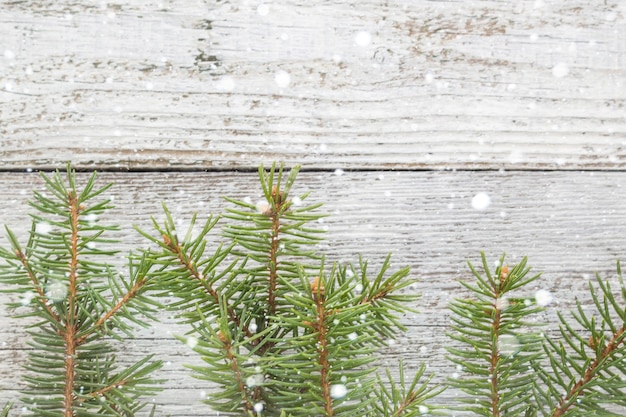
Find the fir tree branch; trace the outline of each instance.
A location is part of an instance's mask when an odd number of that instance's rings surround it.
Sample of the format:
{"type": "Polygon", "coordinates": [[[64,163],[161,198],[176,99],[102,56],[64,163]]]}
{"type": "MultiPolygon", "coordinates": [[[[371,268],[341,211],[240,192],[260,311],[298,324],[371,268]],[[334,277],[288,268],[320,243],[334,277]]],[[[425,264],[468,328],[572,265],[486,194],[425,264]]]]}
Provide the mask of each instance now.
{"type": "Polygon", "coordinates": [[[540,355],[541,339],[539,335],[528,331],[531,325],[526,318],[541,311],[539,307],[510,295],[512,291],[538,278],[538,274],[527,279],[526,258],[510,269],[504,263],[504,254],[501,258],[494,275],[489,269],[485,255],[481,253],[484,276],[469,263],[470,268],[476,279],[476,284],[461,281],[461,284],[473,293],[474,299],[458,298],[449,306],[453,313],[452,320],[454,333],[450,333],[449,337],[466,345],[465,350],[450,346],[447,350],[450,354],[449,359],[462,366],[468,377],[448,379],[450,385],[461,389],[470,396],[460,399],[469,405],[465,409],[484,416],[497,417],[507,414],[516,415],[524,413],[534,406],[530,400],[535,381],[529,374],[540,355]]]}
{"type": "MultiPolygon", "coordinates": [[[[18,246],[18,249],[15,249],[15,254],[19,260],[24,269],[27,273],[28,277],[32,283],[32,288],[36,291],[40,301],[40,303],[54,321],[60,322],[60,319],[58,315],[51,306],[45,294],[43,287],[40,282],[32,268],[30,267],[30,263],[25,253],[21,251],[18,246]]],[[[12,235],[12,234],[7,227],[8,234],[12,235]]]]}
{"type": "Polygon", "coordinates": [[[254,401],[249,397],[245,382],[235,353],[233,349],[232,342],[228,336],[221,332],[218,332],[218,337],[222,344],[222,349],[225,353],[225,357],[228,362],[231,369],[239,391],[241,395],[245,411],[248,412],[253,411],[254,407],[254,401]]]}
{"type": "MultiPolygon", "coordinates": [[[[575,400],[579,397],[586,386],[593,382],[594,378],[598,378],[598,369],[601,364],[608,361],[624,342],[624,334],[626,330],[626,326],[622,326],[611,338],[600,354],[586,369],[582,377],[575,382],[567,394],[563,396],[558,405],[553,411],[551,417],[560,417],[565,415],[571,407],[575,404],[575,400]]],[[[594,348],[593,343],[599,343],[596,341],[591,343],[594,348]]],[[[592,341],[595,340],[592,335],[592,341]]]]}
{"type": "MultiPolygon", "coordinates": [[[[188,272],[190,276],[208,296],[216,306],[220,303],[221,297],[219,293],[213,287],[211,283],[207,281],[202,273],[198,269],[185,252],[183,248],[178,241],[166,233],[162,233],[163,244],[178,261],[179,265],[183,267],[188,272]]],[[[226,311],[230,321],[238,327],[241,325],[241,319],[235,309],[231,306],[227,306],[226,311]]],[[[253,333],[246,326],[244,329],[245,334],[249,337],[253,337],[253,333]]]]}
{"type": "MultiPolygon", "coordinates": [[[[6,262],[0,265],[0,281],[17,287],[6,290],[23,295],[21,302],[9,304],[11,308],[27,308],[29,312],[20,316],[41,319],[27,332],[31,337],[25,378],[29,388],[22,400],[33,415],[74,417],[96,415],[132,415],[143,406],[137,400],[140,396],[153,393],[158,389],[151,386],[158,381],[148,379],[147,375],[161,366],[161,362],[155,361],[146,365],[151,356],[113,376],[115,363],[111,347],[97,330],[106,326],[107,321],[127,332],[129,328],[122,320],[138,322],[128,309],[132,299],[137,301],[132,307],[148,316],[153,302],[139,294],[146,284],[133,273],[131,260],[131,282],[127,283],[123,277],[114,275],[109,265],[96,261],[93,256],[112,256],[117,252],[100,249],[96,245],[115,243],[102,238],[103,232],[117,228],[98,225],[98,216],[109,208],[109,200],[87,205],[87,201],[106,191],[110,185],[94,190],[96,175],[90,177],[80,193],[76,185],[76,173],[68,165],[66,182],[58,171],[50,178],[42,174],[47,194],[34,192],[35,199],[28,203],[40,213],[31,215],[33,222],[26,250],[22,250],[13,233],[6,228],[13,251],[0,248],[0,255],[6,262]],[[104,295],[111,295],[115,301],[108,301],[104,295]],[[106,397],[90,401],[101,394],[106,397]]],[[[142,273],[150,269],[149,260],[142,267],[142,273]]]]}
{"type": "Polygon", "coordinates": [[[280,242],[281,222],[280,216],[290,205],[287,201],[283,201],[284,195],[278,188],[278,186],[274,186],[271,195],[271,206],[267,215],[270,219],[272,224],[271,227],[269,258],[267,262],[269,275],[268,294],[268,317],[274,316],[276,312],[276,295],[278,275],[278,253],[280,242]]]}
{"type": "Polygon", "coordinates": [[[320,277],[316,277],[311,285],[311,292],[315,303],[316,313],[316,322],[312,325],[317,335],[317,352],[320,376],[320,380],[322,392],[322,397],[326,417],[333,417],[334,413],[333,404],[330,389],[331,384],[330,377],[330,373],[331,367],[328,356],[329,355],[327,331],[328,332],[326,323],[328,315],[325,306],[325,289],[323,281],[320,277]]]}
{"type": "Polygon", "coordinates": [[[211,284],[206,281],[200,272],[188,258],[180,245],[177,241],[173,241],[168,235],[162,233],[163,243],[167,248],[178,260],[181,266],[183,266],[193,279],[200,284],[205,292],[218,304],[220,297],[218,293],[213,289],[211,284]]]}
{"type": "Polygon", "coordinates": [[[76,316],[77,312],[76,310],[78,255],[78,222],[80,209],[75,190],[68,190],[68,205],[70,209],[70,217],[69,222],[71,230],[70,243],[70,258],[69,273],[68,300],[67,314],[65,320],[65,331],[63,335],[65,342],[65,375],[64,406],[64,413],[65,417],[74,417],[74,405],[75,397],[74,393],[75,385],[75,375],[77,340],[76,334],[77,330],[76,316]]]}

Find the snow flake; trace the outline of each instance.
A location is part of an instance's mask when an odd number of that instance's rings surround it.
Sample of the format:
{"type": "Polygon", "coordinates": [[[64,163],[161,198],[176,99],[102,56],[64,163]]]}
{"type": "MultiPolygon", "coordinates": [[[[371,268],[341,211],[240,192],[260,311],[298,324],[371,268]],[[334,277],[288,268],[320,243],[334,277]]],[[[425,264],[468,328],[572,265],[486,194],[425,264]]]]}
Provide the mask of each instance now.
{"type": "Polygon", "coordinates": [[[38,234],[46,235],[50,233],[52,229],[52,227],[49,223],[45,222],[38,222],[35,227],[35,232],[38,234]]]}
{"type": "Polygon", "coordinates": [[[553,301],[553,297],[551,293],[548,291],[543,289],[539,289],[535,294],[535,299],[538,305],[542,306],[544,307],[548,305],[553,301]]]}
{"type": "Polygon", "coordinates": [[[246,382],[246,386],[250,387],[254,387],[262,385],[264,381],[264,376],[261,374],[255,374],[248,377],[247,376],[246,382]]]}
{"type": "Polygon", "coordinates": [[[498,346],[498,350],[500,354],[505,356],[509,356],[513,355],[519,351],[520,345],[518,339],[514,335],[504,334],[499,337],[497,345],[498,346]]]}
{"type": "Polygon", "coordinates": [[[197,346],[198,342],[198,339],[195,337],[191,336],[187,338],[186,343],[189,348],[193,349],[197,346]]]}
{"type": "Polygon", "coordinates": [[[472,199],[472,207],[476,210],[483,211],[487,209],[490,205],[491,203],[491,199],[490,197],[487,193],[483,192],[478,192],[472,199]]]}
{"type": "Polygon", "coordinates": [[[249,331],[253,333],[255,333],[257,331],[258,327],[257,323],[255,322],[251,322],[248,327],[249,331]]]}
{"type": "Polygon", "coordinates": [[[30,304],[35,295],[33,292],[29,291],[21,295],[22,296],[21,301],[20,301],[23,306],[26,306],[30,304]]]}
{"type": "Polygon", "coordinates": [[[552,68],[552,73],[554,77],[558,78],[562,78],[568,75],[569,73],[569,68],[567,64],[565,63],[561,62],[557,64],[552,68]]]}
{"type": "Polygon", "coordinates": [[[343,384],[335,384],[330,386],[330,396],[335,399],[343,398],[347,395],[348,391],[347,387],[343,384]]]}
{"type": "Polygon", "coordinates": [[[52,281],[47,287],[46,291],[46,295],[51,301],[55,302],[59,302],[64,301],[66,297],[68,292],[68,287],[64,282],[58,281],[52,281]]]}
{"type": "Polygon", "coordinates": [[[275,75],[275,81],[278,86],[282,88],[286,88],[290,84],[291,80],[290,74],[283,70],[279,70],[275,75]]]}
{"type": "Polygon", "coordinates": [[[257,8],[257,13],[261,16],[266,16],[269,14],[269,10],[270,8],[268,4],[262,3],[257,8]]]}
{"type": "Polygon", "coordinates": [[[270,204],[266,201],[268,200],[259,200],[256,204],[256,208],[259,213],[264,213],[268,212],[271,208],[270,204]]]}
{"type": "Polygon", "coordinates": [[[228,92],[232,91],[235,87],[235,81],[233,77],[228,76],[224,76],[216,82],[216,88],[220,91],[228,92]]]}
{"type": "Polygon", "coordinates": [[[365,31],[360,31],[358,32],[357,32],[354,38],[356,44],[361,47],[364,47],[370,44],[371,40],[371,35],[369,32],[365,31]]]}

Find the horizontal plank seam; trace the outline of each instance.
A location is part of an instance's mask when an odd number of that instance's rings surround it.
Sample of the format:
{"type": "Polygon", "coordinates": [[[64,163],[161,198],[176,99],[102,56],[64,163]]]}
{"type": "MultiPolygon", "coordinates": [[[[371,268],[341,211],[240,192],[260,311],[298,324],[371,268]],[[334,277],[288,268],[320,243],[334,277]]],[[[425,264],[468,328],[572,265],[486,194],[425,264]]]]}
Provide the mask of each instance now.
{"type": "MultiPolygon", "coordinates": [[[[335,172],[338,168],[345,172],[499,172],[504,171],[513,173],[518,172],[524,173],[533,172],[597,172],[626,173],[626,167],[617,169],[607,167],[599,168],[564,167],[555,168],[543,167],[522,167],[516,168],[492,167],[488,168],[474,167],[453,168],[419,167],[377,168],[378,167],[345,168],[338,164],[337,168],[330,168],[303,166],[299,171],[312,173],[321,172],[335,172]]],[[[117,167],[96,167],[71,167],[77,172],[121,173],[133,174],[138,173],[211,173],[256,173],[259,168],[247,167],[230,168],[224,167],[201,168],[197,167],[148,168],[136,167],[131,168],[117,167]]],[[[35,168],[26,170],[22,168],[0,168],[0,173],[25,174],[54,171],[66,172],[66,168],[35,168]]],[[[287,168],[294,165],[288,163],[287,168]]]]}

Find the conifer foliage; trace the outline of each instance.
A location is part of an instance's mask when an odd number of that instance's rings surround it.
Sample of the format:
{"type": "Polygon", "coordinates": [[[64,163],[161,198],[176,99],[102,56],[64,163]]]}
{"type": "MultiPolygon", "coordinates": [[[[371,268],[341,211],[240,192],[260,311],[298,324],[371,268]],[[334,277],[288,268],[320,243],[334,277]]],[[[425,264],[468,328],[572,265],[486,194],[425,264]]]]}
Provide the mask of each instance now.
{"type": "MultiPolygon", "coordinates": [[[[29,354],[24,378],[28,386],[22,399],[28,411],[26,415],[58,417],[105,416],[132,416],[147,405],[141,398],[155,393],[157,386],[150,374],[161,366],[161,362],[148,356],[129,366],[120,366],[116,360],[114,341],[132,335],[135,325],[143,325],[159,305],[146,294],[152,287],[149,272],[152,263],[146,258],[128,256],[128,272],[121,274],[114,270],[109,261],[117,257],[116,251],[107,249],[116,242],[104,236],[117,228],[104,225],[100,217],[112,206],[103,196],[110,186],[96,188],[96,174],[90,177],[81,190],[76,183],[76,173],[68,167],[66,177],[58,171],[50,177],[42,175],[46,188],[44,192],[35,192],[30,205],[36,211],[32,215],[32,226],[25,245],[21,244],[15,234],[7,227],[6,232],[11,248],[0,248],[0,280],[2,291],[15,293],[17,300],[10,305],[20,318],[28,318],[29,354]]],[[[8,415],[11,408],[8,404],[1,415],[8,415]]]]}
{"type": "MultiPolygon", "coordinates": [[[[34,192],[32,225],[25,244],[7,227],[8,248],[0,248],[0,290],[13,294],[10,308],[27,322],[29,350],[25,376],[26,386],[22,400],[27,415],[53,417],[126,416],[156,413],[145,401],[160,388],[153,374],[162,364],[150,355],[131,365],[119,365],[113,348],[153,318],[163,296],[175,300],[167,305],[190,330],[179,338],[199,355],[204,364],[190,367],[193,375],[220,388],[205,400],[213,409],[236,417],[414,417],[443,411],[430,403],[445,387],[433,386],[423,364],[411,378],[401,362],[398,371],[375,372],[382,348],[405,330],[401,316],[414,308],[418,297],[407,290],[414,282],[407,268],[394,269],[389,255],[374,272],[361,257],[350,263],[328,262],[319,247],[324,238],[322,204],[307,204],[308,193],[293,195],[299,166],[288,171],[277,165],[258,171],[261,202],[226,198],[226,214],[201,220],[194,214],[186,231],[177,230],[178,221],[164,204],[164,218],[147,231],[137,229],[154,247],[127,254],[128,271],[118,273],[110,261],[119,258],[114,241],[107,236],[118,227],[105,225],[101,218],[112,205],[104,196],[111,185],[97,188],[95,173],[79,188],[74,170],[43,177],[45,192],[34,192]]],[[[546,297],[528,293],[540,276],[530,274],[526,258],[509,268],[502,256],[492,272],[483,253],[481,270],[469,264],[474,280],[460,282],[469,294],[451,302],[448,359],[458,370],[446,383],[458,393],[461,406],[448,408],[490,417],[620,416],[626,413],[626,290],[618,262],[616,277],[590,282],[590,300],[576,300],[575,309],[568,314],[557,310],[558,330],[550,332],[539,320],[545,313],[546,297]]],[[[12,403],[0,410],[0,417],[10,416],[12,403]]]]}
{"type": "Polygon", "coordinates": [[[304,204],[308,194],[293,196],[293,187],[299,167],[286,171],[274,164],[269,170],[259,169],[259,179],[264,198],[258,203],[230,199],[222,232],[225,243],[211,250],[206,241],[217,240],[208,236],[218,220],[210,218],[197,227],[195,215],[188,229],[179,236],[175,220],[166,206],[164,224],[153,221],[156,233],[140,232],[161,248],[150,255],[160,267],[153,277],[180,300],[172,305],[193,328],[188,336],[180,338],[200,355],[205,364],[191,368],[197,378],[214,382],[221,390],[205,400],[214,410],[245,416],[344,417],[381,416],[381,409],[390,417],[413,416],[425,411],[424,401],[436,394],[421,378],[423,369],[410,381],[401,380],[385,392],[380,389],[385,383],[373,373],[376,354],[386,342],[405,329],[399,319],[417,297],[402,293],[413,281],[407,268],[392,270],[390,257],[384,261],[380,270],[372,273],[362,258],[354,264],[327,263],[315,246],[324,238],[318,222],[325,216],[317,212],[320,204],[304,204]]]}
{"type": "Polygon", "coordinates": [[[461,370],[458,377],[449,379],[450,386],[458,388],[468,394],[460,400],[467,404],[461,408],[477,415],[494,417],[511,416],[623,416],[626,410],[626,292],[619,262],[617,266],[617,291],[612,288],[609,280],[596,276],[595,284],[589,283],[591,303],[576,300],[576,309],[568,315],[558,311],[559,335],[551,336],[538,329],[537,314],[543,311],[546,297],[528,294],[528,287],[539,275],[528,276],[527,259],[508,269],[502,256],[493,274],[483,253],[482,258],[484,276],[470,264],[476,283],[462,282],[474,297],[456,299],[451,305],[453,327],[449,336],[458,343],[455,347],[448,348],[450,360],[461,370]]]}

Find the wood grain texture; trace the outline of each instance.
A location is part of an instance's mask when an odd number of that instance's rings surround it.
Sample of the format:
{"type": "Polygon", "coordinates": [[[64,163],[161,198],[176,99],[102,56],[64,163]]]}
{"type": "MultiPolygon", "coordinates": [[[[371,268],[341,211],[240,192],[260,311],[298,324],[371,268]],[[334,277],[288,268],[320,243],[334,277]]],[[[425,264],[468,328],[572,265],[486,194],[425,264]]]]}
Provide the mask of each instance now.
{"type": "MultiPolygon", "coordinates": [[[[302,172],[294,191],[298,194],[312,189],[311,202],[325,202],[323,211],[332,214],[321,223],[328,231],[327,241],[319,246],[330,262],[357,262],[359,252],[369,259],[371,271],[375,271],[389,251],[393,253],[394,269],[409,265],[419,282],[410,290],[423,294],[417,305],[421,313],[407,315],[403,320],[410,330],[388,348],[383,365],[392,367],[401,357],[411,370],[426,362],[439,381],[455,372],[455,367],[444,359],[449,317],[446,307],[453,297],[465,295],[457,279],[472,279],[464,261],[480,262],[479,250],[485,250],[492,263],[505,251],[511,264],[528,255],[534,271],[544,273],[539,282],[527,289],[531,297],[537,289],[546,289],[554,295],[554,301],[544,318],[554,330],[556,309],[563,311],[573,306],[574,296],[589,303],[587,282],[597,272],[603,277],[615,277],[615,261],[624,254],[623,238],[626,234],[626,172],[392,172],[388,171],[354,172],[347,171],[340,175],[328,172],[302,172]],[[490,195],[491,203],[483,212],[472,208],[472,198],[481,191],[490,195]]],[[[162,219],[160,203],[164,200],[181,223],[181,231],[195,210],[204,216],[222,212],[227,205],[221,197],[261,199],[254,174],[238,173],[106,173],[100,175],[100,184],[115,182],[108,194],[118,206],[102,221],[121,224],[122,229],[117,235],[123,242],[119,247],[124,251],[147,244],[131,227],[133,223],[149,230],[151,215],[162,219]]],[[[190,377],[183,364],[199,364],[196,355],[172,336],[187,331],[163,313],[160,317],[162,322],[140,332],[137,340],[128,340],[121,359],[131,361],[150,352],[168,363],[159,375],[166,379],[165,391],[154,399],[159,405],[159,415],[188,416],[218,416],[201,403],[201,396],[212,393],[213,387],[190,377]]],[[[23,321],[9,318],[4,306],[8,295],[0,295],[0,402],[18,396],[16,390],[22,387],[18,377],[28,348],[23,321]]],[[[8,224],[22,240],[30,226],[26,202],[33,189],[41,190],[43,183],[36,174],[0,173],[0,223],[8,224]]],[[[447,391],[439,401],[453,403],[456,392],[447,391]]],[[[216,233],[214,245],[221,238],[216,233]]]]}
{"type": "Polygon", "coordinates": [[[417,169],[489,168],[524,169],[623,169],[625,161],[626,114],[626,6],[620,1],[567,0],[475,1],[470,2],[393,0],[256,1],[187,0],[98,2],[4,0],[0,4],[0,170],[57,167],[70,159],[79,167],[115,169],[255,168],[260,161],[280,160],[322,168],[417,169]]]}

